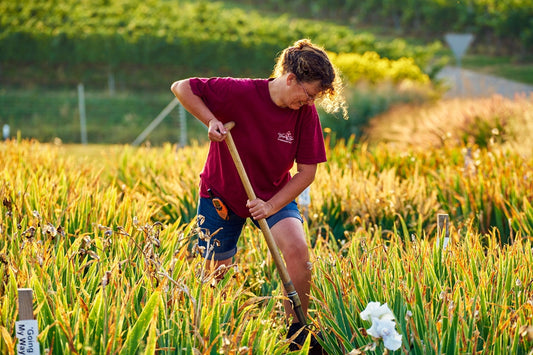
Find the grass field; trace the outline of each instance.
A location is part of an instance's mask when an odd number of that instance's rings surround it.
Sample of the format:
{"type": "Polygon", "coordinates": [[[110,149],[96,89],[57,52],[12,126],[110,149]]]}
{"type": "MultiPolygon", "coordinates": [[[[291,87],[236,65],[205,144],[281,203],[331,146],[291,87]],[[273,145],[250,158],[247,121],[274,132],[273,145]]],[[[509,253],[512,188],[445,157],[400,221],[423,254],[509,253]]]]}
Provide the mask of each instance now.
{"type": "MultiPolygon", "coordinates": [[[[203,260],[194,254],[194,244],[201,232],[195,222],[198,175],[208,150],[204,143],[178,148],[169,144],[159,147],[53,145],[13,140],[1,143],[0,192],[2,202],[0,217],[0,354],[14,354],[16,348],[15,325],[18,315],[16,289],[30,287],[34,293],[34,311],[39,325],[41,353],[116,354],[259,354],[282,354],[287,352],[280,281],[259,230],[249,224],[244,229],[235,263],[222,281],[215,283],[203,260]]],[[[533,207],[531,203],[533,158],[512,149],[514,136],[506,132],[505,140],[489,139],[487,145],[449,138],[444,145],[418,146],[399,145],[401,140],[359,143],[352,140],[328,143],[328,162],[322,165],[311,189],[311,204],[305,226],[311,247],[314,274],[310,320],[324,332],[323,346],[332,354],[384,353],[384,343],[364,334],[371,324],[359,315],[370,302],[387,303],[395,316],[395,329],[401,336],[401,348],[396,353],[431,354],[499,353],[530,354],[533,347],[533,207]],[[441,212],[450,215],[450,243],[444,249],[436,230],[436,216],[441,212]]],[[[433,117],[438,122],[439,106],[419,112],[410,107],[409,117],[433,117]]],[[[459,104],[453,101],[443,112],[456,112],[482,104],[470,101],[459,104]]],[[[514,118],[532,103],[500,102],[506,110],[514,109],[514,118]]],[[[462,125],[450,125],[449,137],[457,137],[462,125]]],[[[479,110],[480,124],[487,117],[479,110]]],[[[530,120],[530,115],[522,115],[519,119],[530,120]]],[[[484,136],[471,130],[472,137],[484,136]]]]}
{"type": "MultiPolygon", "coordinates": [[[[62,64],[44,72],[37,66],[2,65],[3,74],[9,72],[12,86],[0,89],[1,122],[11,124],[13,138],[0,144],[0,354],[17,354],[16,323],[20,316],[17,289],[33,289],[33,311],[39,327],[38,343],[42,354],[288,354],[282,285],[260,231],[251,222],[246,225],[238,245],[239,252],[224,278],[218,282],[194,247],[199,237],[216,244],[216,235],[206,235],[197,222],[198,177],[207,153],[205,127],[191,119],[188,145],[181,147],[166,142],[177,142],[180,128],[174,111],[140,148],[129,145],[173,97],[167,87],[177,76],[175,67],[131,65],[117,75],[117,93],[106,93],[109,69],[105,63],[70,68],[86,81],[90,142],[103,144],[76,145],[80,131],[75,86],[79,78],[68,76],[62,64]],[[42,137],[40,142],[20,137],[42,137]],[[62,84],[49,84],[58,77],[62,84]]],[[[431,100],[424,88],[401,92],[398,87],[364,89],[354,93],[350,122],[329,117],[323,121],[329,162],[321,164],[311,190],[311,200],[304,226],[310,247],[313,275],[309,316],[312,330],[322,330],[321,343],[330,355],[379,354],[533,354],[533,97],[508,100],[497,96],[472,100],[431,100]],[[402,337],[399,351],[388,351],[383,340],[369,336],[375,324],[360,315],[371,302],[386,303],[395,317],[392,327],[402,337]],[[449,240],[438,232],[437,215],[449,215],[449,240]]],[[[463,59],[463,67],[533,84],[532,63],[515,63],[513,59],[472,54],[463,59]]],[[[379,38],[393,39],[395,33],[379,33],[379,38]]],[[[306,354],[307,347],[293,354],[306,354]]]]}

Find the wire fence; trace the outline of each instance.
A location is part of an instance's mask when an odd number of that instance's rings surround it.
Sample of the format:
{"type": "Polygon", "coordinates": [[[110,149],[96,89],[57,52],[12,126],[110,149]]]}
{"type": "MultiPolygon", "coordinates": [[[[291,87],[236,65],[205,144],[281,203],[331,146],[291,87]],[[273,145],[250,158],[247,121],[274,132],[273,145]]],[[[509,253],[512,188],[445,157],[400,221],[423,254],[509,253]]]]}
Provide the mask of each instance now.
{"type": "Polygon", "coordinates": [[[185,145],[194,140],[201,141],[206,140],[206,132],[204,126],[181,108],[171,93],[131,92],[120,92],[113,94],[107,91],[94,91],[82,89],[81,98],[79,87],[71,90],[0,90],[0,121],[3,137],[18,137],[28,139],[36,139],[42,142],[49,142],[59,139],[65,143],[116,144],[140,144],[148,142],[154,145],[160,145],[167,142],[185,145]],[[152,124],[158,119],[157,125],[152,124]],[[151,125],[150,130],[146,129],[151,125]]]}

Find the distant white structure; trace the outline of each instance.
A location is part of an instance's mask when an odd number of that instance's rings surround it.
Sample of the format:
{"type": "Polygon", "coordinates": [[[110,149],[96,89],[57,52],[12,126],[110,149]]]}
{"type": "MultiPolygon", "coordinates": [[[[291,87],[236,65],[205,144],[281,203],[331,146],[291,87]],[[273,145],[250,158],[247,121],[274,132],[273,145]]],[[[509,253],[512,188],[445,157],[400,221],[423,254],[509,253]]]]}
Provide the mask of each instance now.
{"type": "Polygon", "coordinates": [[[8,124],[4,124],[3,127],[3,139],[6,140],[9,138],[10,134],[10,128],[8,124]]]}

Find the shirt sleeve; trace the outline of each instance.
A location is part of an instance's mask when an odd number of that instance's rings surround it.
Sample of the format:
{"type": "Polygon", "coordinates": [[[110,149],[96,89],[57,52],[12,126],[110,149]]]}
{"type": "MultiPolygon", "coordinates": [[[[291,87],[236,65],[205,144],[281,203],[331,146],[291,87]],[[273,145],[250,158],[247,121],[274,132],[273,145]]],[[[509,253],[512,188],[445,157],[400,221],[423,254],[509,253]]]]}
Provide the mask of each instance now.
{"type": "Polygon", "coordinates": [[[232,82],[231,78],[191,78],[190,83],[193,94],[199,96],[213,113],[217,118],[223,112],[228,101],[228,96],[231,92],[232,82]]]}
{"type": "Polygon", "coordinates": [[[295,159],[296,163],[307,164],[318,164],[327,161],[324,140],[321,126],[318,114],[314,106],[308,106],[309,110],[306,114],[306,118],[300,120],[299,126],[299,144],[295,159]]]}

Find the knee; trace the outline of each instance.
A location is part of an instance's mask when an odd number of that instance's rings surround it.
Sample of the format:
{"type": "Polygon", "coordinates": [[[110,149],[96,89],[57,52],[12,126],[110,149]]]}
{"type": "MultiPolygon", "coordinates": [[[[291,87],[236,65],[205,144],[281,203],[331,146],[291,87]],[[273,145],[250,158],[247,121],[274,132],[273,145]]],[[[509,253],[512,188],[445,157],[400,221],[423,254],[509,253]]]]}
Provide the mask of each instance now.
{"type": "Polygon", "coordinates": [[[309,260],[309,252],[307,244],[304,240],[295,240],[294,242],[287,246],[283,252],[284,257],[286,260],[286,262],[290,260],[292,262],[307,263],[309,260]]]}

